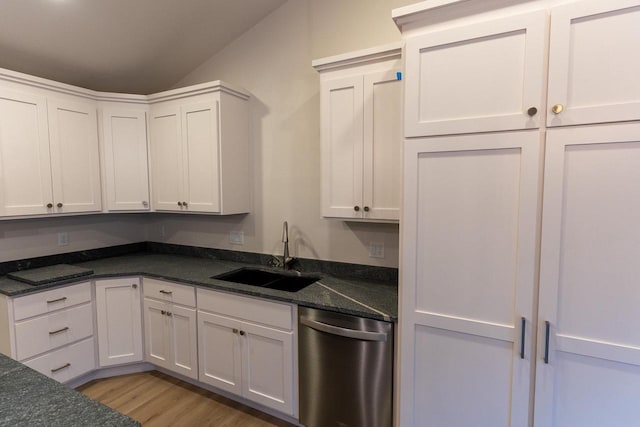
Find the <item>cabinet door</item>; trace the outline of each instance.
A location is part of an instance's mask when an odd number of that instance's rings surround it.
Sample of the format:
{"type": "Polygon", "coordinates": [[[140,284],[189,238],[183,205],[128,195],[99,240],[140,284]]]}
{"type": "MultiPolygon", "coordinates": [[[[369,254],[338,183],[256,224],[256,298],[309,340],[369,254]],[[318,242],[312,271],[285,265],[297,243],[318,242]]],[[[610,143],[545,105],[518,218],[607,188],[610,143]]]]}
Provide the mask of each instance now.
{"type": "Polygon", "coordinates": [[[140,361],[143,357],[142,344],[142,323],[139,278],[125,278],[124,279],[102,280],[95,282],[99,357],[100,367],[140,361]]]}
{"type": "Polygon", "coordinates": [[[337,79],[324,82],[321,87],[322,167],[322,215],[326,217],[355,218],[361,218],[363,210],[362,190],[363,178],[363,81],[362,76],[356,76],[337,79]]]}
{"type": "Polygon", "coordinates": [[[363,171],[364,175],[363,192],[364,218],[372,219],[399,220],[401,183],[402,105],[402,86],[396,75],[399,70],[385,72],[371,73],[364,76],[364,151],[363,171]]]}
{"type": "Polygon", "coordinates": [[[144,301],[144,319],[145,341],[145,357],[146,361],[167,369],[171,369],[171,343],[169,333],[168,317],[166,314],[166,308],[165,303],[145,298],[144,301]]]}
{"type": "Polygon", "coordinates": [[[293,416],[293,365],[293,332],[286,332],[246,323],[242,323],[241,328],[243,350],[242,355],[242,373],[243,377],[242,386],[244,397],[266,406],[293,416]]]}
{"type": "Polygon", "coordinates": [[[531,371],[531,326],[535,272],[540,144],[541,134],[536,131],[441,138],[405,142],[404,167],[403,253],[401,295],[401,358],[400,412],[402,426],[520,426],[528,424],[531,371]]]}
{"type": "Polygon", "coordinates": [[[225,317],[201,311],[198,311],[198,342],[199,364],[199,381],[206,383],[221,389],[242,396],[242,382],[241,347],[239,331],[241,322],[225,317]]]}
{"type": "Polygon", "coordinates": [[[183,164],[185,191],[184,201],[188,201],[186,210],[198,212],[220,212],[220,181],[219,176],[220,172],[219,161],[219,102],[200,102],[182,106],[182,129],[184,155],[183,164]]]}
{"type": "Polygon", "coordinates": [[[640,196],[640,124],[622,124],[584,128],[555,129],[548,131],[545,166],[539,316],[539,351],[536,371],[535,422],[537,426],[578,426],[591,427],[607,425],[626,426],[636,425],[640,412],[637,402],[640,391],[640,314],[638,309],[640,266],[638,259],[640,196]],[[545,322],[549,322],[548,360],[544,359],[546,347],[545,322]]]}
{"type": "Polygon", "coordinates": [[[640,119],[640,57],[637,53],[640,39],[640,0],[591,0],[578,2],[552,9],[548,97],[548,125],[555,126],[634,120],[640,119]],[[563,106],[562,112],[554,114],[551,107],[557,105],[563,106]]]}
{"type": "Polygon", "coordinates": [[[97,120],[95,103],[89,102],[77,102],[48,99],[51,163],[55,212],[60,213],[101,211],[101,192],[97,120]]]}
{"type": "Polygon", "coordinates": [[[170,370],[194,379],[198,379],[198,372],[197,365],[198,361],[197,348],[196,309],[174,305],[168,306],[170,330],[170,337],[172,354],[170,370]]]}
{"type": "Polygon", "coordinates": [[[42,97],[0,89],[0,215],[21,215],[44,214],[52,210],[47,208],[47,204],[53,203],[47,120],[46,100],[42,97]]]}
{"type": "Polygon", "coordinates": [[[108,210],[116,211],[149,210],[149,185],[146,122],[146,113],[142,111],[110,109],[103,111],[104,159],[108,210]]]}
{"type": "Polygon", "coordinates": [[[538,128],[541,114],[537,111],[542,109],[542,85],[544,73],[544,58],[546,18],[545,12],[535,12],[407,38],[405,50],[406,59],[405,108],[405,136],[410,137],[518,129],[538,128]]]}
{"type": "Polygon", "coordinates": [[[150,122],[151,134],[150,142],[152,177],[153,206],[157,210],[180,211],[183,199],[183,167],[182,132],[179,106],[153,106],[151,110],[151,118],[150,122]]]}

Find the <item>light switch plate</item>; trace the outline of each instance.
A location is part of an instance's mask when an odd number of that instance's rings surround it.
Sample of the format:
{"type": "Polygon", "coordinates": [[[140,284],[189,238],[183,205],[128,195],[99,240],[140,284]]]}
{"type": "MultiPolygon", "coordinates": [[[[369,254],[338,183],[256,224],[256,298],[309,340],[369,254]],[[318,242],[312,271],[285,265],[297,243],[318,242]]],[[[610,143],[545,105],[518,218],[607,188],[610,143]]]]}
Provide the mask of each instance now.
{"type": "Polygon", "coordinates": [[[242,245],[244,242],[244,238],[243,231],[230,231],[229,234],[229,241],[231,244],[242,245]]]}

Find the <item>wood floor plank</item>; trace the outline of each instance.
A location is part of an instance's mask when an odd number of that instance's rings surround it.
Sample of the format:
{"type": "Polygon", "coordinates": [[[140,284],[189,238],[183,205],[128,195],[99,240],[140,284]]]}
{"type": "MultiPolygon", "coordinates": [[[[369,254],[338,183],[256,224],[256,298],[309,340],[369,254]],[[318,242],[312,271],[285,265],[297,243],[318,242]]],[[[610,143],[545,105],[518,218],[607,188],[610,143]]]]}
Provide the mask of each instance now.
{"type": "Polygon", "coordinates": [[[78,388],[80,392],[138,421],[145,427],[207,427],[294,427],[294,425],[216,394],[156,371],[152,371],[92,381],[78,388]]]}

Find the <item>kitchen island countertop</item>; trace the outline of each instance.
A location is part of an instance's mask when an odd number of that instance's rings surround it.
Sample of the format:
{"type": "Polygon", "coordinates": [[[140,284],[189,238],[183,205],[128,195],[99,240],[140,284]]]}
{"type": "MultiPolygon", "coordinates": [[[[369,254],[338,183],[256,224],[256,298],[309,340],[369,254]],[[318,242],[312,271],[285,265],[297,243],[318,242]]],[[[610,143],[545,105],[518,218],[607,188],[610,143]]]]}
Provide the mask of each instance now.
{"type": "Polygon", "coordinates": [[[126,427],[141,426],[138,422],[47,377],[0,353],[0,425],[16,427],[49,426],[71,427],[75,426],[126,427]]]}

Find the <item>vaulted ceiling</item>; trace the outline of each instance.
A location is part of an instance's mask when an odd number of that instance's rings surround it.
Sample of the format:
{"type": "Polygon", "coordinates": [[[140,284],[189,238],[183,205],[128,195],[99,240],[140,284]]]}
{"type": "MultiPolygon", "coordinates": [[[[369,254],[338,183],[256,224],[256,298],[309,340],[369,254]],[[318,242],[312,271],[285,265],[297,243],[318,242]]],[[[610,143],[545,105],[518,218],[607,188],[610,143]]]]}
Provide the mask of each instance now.
{"type": "Polygon", "coordinates": [[[0,67],[100,91],[146,94],[168,89],[184,76],[283,4],[287,0],[0,0],[0,67]]]}

